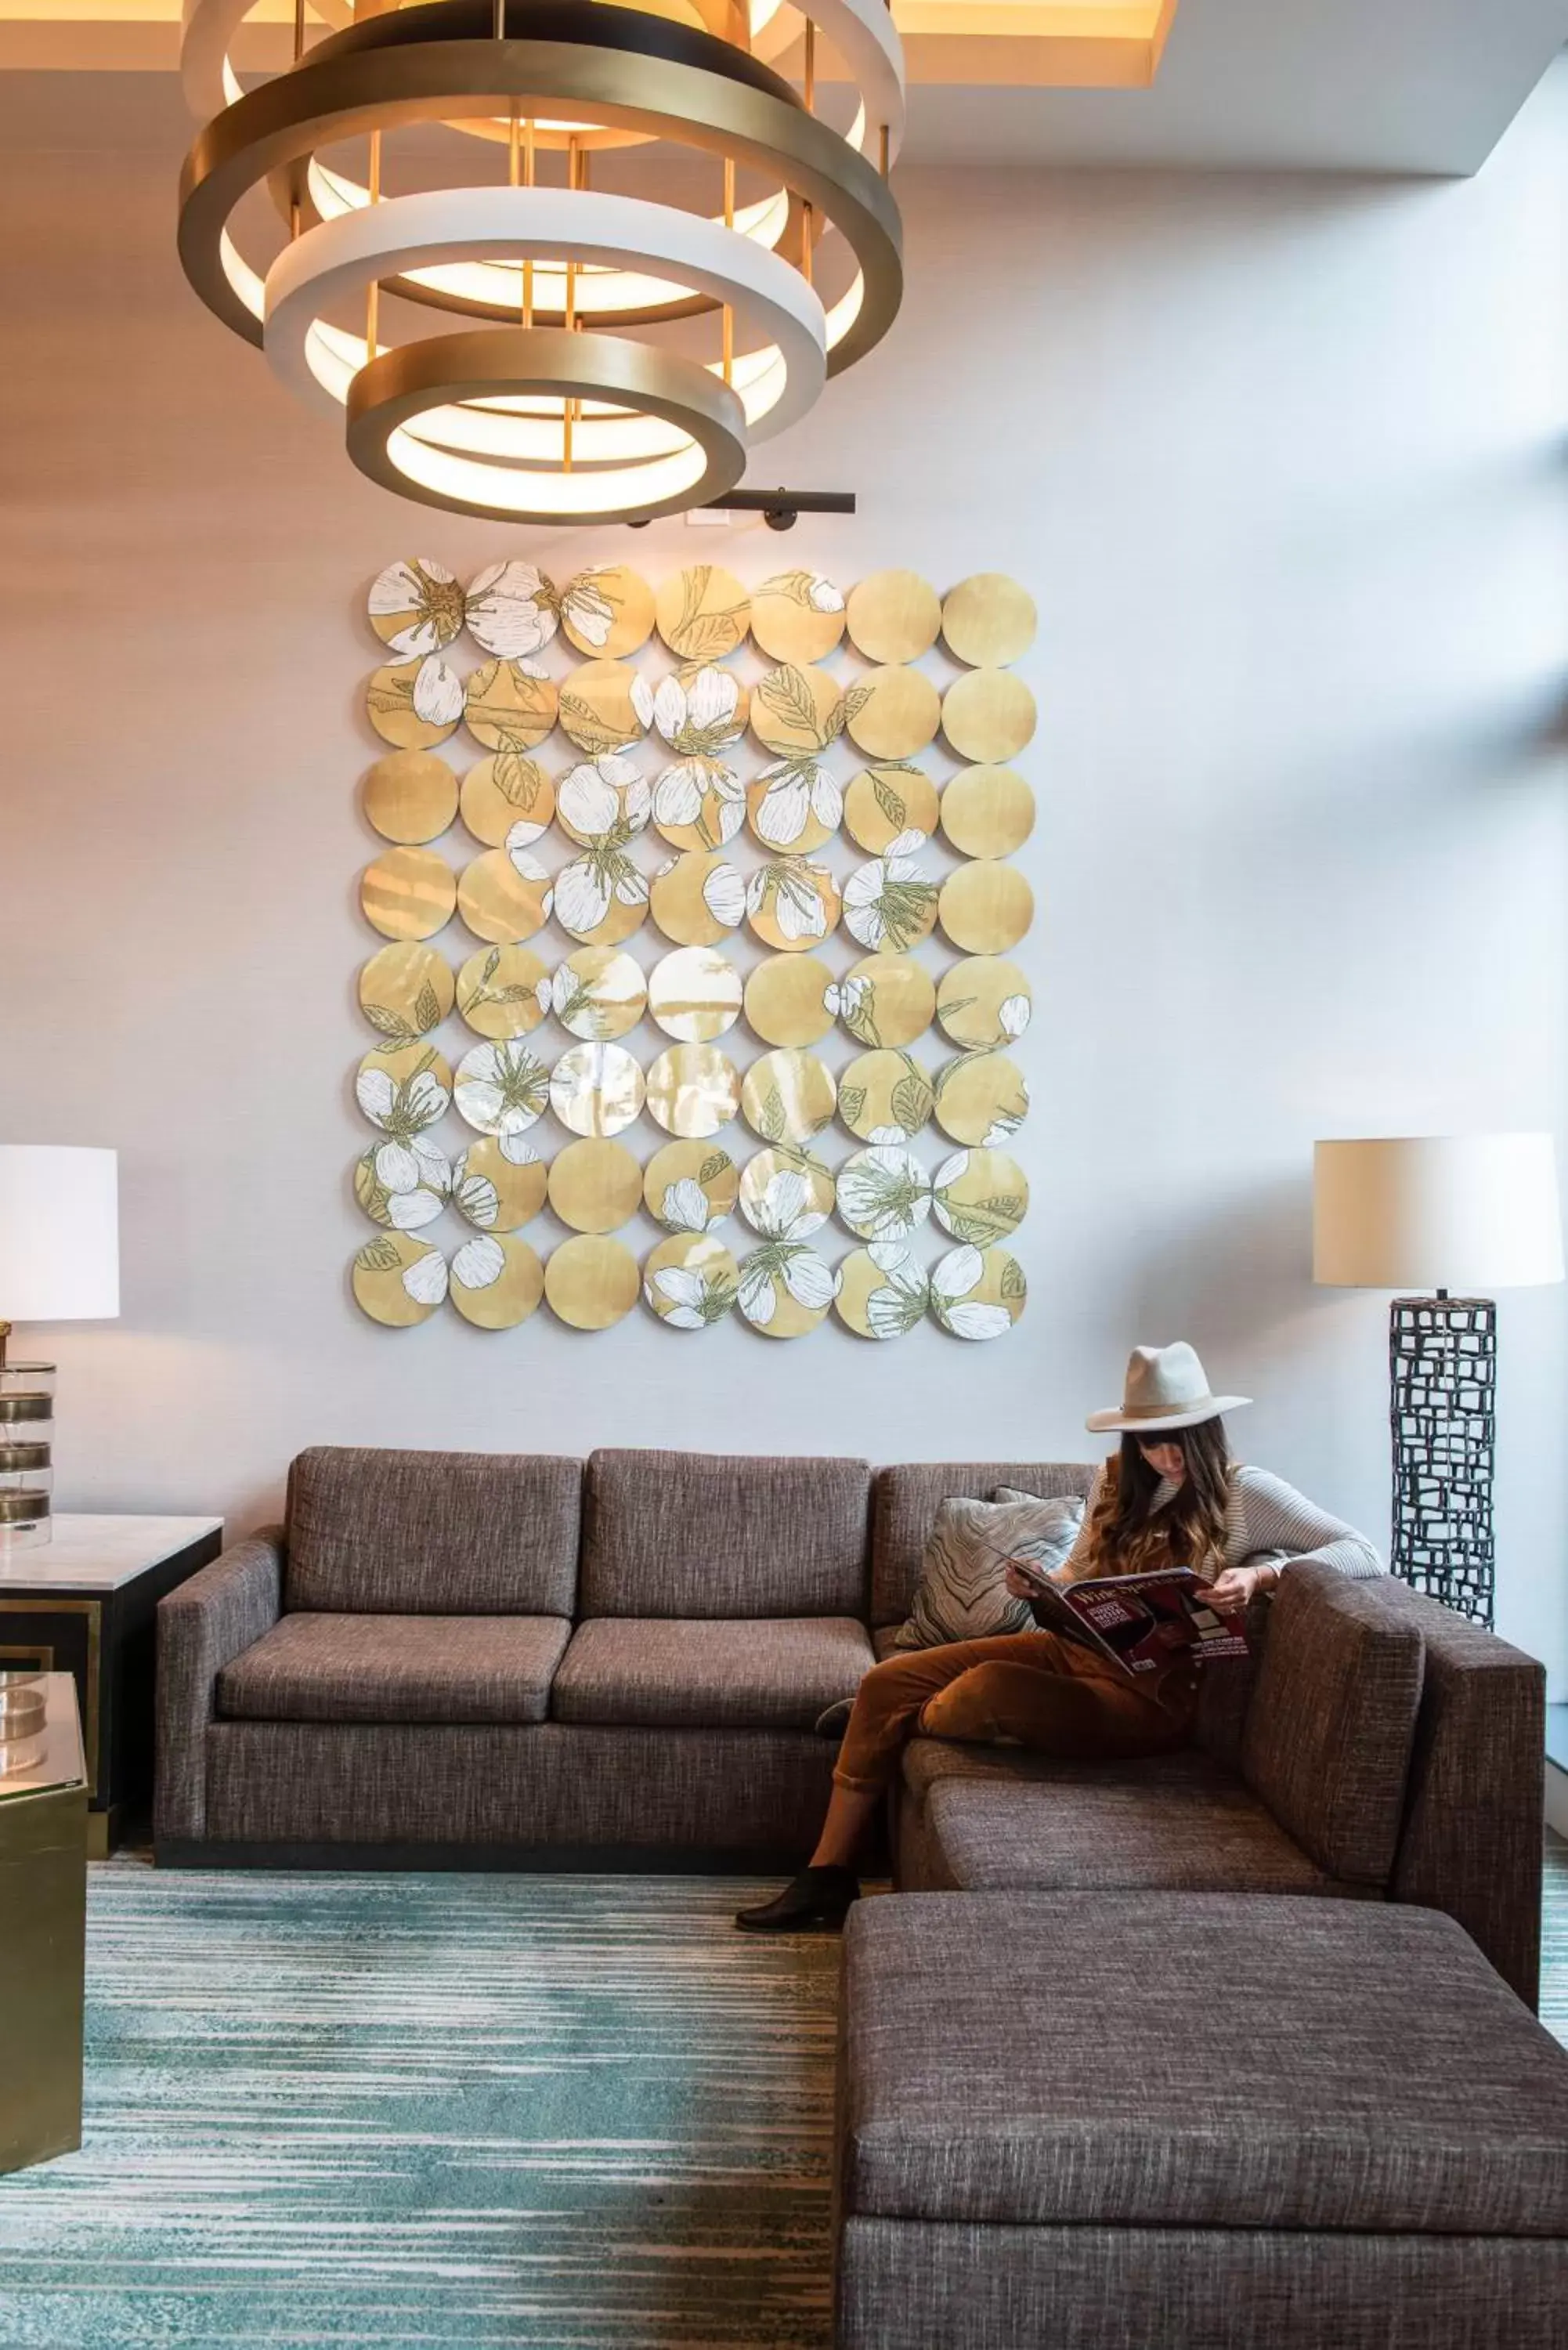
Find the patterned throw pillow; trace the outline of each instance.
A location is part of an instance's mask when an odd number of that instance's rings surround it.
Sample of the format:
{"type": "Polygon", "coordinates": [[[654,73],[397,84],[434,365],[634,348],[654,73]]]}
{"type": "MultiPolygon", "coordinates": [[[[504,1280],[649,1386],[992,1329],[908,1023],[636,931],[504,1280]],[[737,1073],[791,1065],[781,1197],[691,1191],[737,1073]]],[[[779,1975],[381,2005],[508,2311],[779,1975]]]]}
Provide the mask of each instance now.
{"type": "Polygon", "coordinates": [[[925,1549],[920,1575],[909,1617],[895,1636],[894,1648],[904,1650],[1031,1629],[1034,1620],[1027,1603],[1008,1593],[1002,1577],[1009,1556],[1024,1556],[1053,1571],[1070,1553],[1082,1521],[1084,1503],[1078,1498],[1045,1499],[1027,1496],[1002,1503],[951,1497],[941,1503],[925,1549]]]}

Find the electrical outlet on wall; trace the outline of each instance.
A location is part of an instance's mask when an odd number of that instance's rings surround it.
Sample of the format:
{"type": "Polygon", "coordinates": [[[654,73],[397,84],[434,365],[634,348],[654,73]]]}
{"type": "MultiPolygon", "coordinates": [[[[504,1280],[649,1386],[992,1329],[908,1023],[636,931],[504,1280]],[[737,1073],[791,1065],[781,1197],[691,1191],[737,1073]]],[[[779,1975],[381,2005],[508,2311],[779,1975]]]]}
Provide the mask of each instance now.
{"type": "Polygon", "coordinates": [[[731,510],[699,506],[688,510],[684,518],[690,526],[701,527],[728,527],[734,519],[731,510]]]}

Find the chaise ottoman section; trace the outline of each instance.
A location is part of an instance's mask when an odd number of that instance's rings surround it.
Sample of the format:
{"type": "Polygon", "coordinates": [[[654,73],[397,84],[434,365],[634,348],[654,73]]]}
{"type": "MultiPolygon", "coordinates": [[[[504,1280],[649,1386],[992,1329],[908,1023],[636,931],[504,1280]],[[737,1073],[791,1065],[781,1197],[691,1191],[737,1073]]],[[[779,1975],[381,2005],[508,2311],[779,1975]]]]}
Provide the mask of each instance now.
{"type": "Polygon", "coordinates": [[[1168,2350],[1545,2350],[1561,2341],[1568,2292],[1568,2060],[1450,1918],[1424,1909],[1308,1897],[1008,1893],[908,1896],[857,1905],[846,1939],[838,2149],[839,2350],[1123,2350],[1155,2342],[1168,2350]]]}

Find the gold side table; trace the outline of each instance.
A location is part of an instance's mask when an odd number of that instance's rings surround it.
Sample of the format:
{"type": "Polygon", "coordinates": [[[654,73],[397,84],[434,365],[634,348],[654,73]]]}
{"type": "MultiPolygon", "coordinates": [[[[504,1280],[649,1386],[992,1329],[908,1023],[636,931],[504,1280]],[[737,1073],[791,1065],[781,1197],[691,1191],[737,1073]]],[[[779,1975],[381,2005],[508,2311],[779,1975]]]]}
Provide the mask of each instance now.
{"type": "Polygon", "coordinates": [[[88,1783],[74,1679],[68,1671],[0,1676],[0,1765],[9,1754],[12,1767],[0,1768],[0,2173],[13,2171],[77,2148],[81,2141],[88,1783]],[[41,1690],[44,1701],[41,1721],[27,1704],[28,1684],[41,1690]]]}

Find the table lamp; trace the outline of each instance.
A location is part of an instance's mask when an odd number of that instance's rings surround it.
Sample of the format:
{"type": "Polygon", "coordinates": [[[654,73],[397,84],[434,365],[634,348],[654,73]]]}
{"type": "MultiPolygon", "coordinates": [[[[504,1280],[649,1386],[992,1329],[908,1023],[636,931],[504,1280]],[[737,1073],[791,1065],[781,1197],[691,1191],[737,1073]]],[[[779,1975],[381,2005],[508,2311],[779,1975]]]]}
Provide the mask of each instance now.
{"type": "Polygon", "coordinates": [[[110,1149],[0,1144],[0,1553],[50,1540],[55,1365],[7,1361],[6,1345],[14,1321],[112,1318],[119,1315],[117,1154],[110,1149]]]}
{"type": "Polygon", "coordinates": [[[1324,1284],[1431,1292],[1428,1296],[1396,1295],[1390,1306],[1391,1419],[1394,1469],[1392,1570],[1415,1586],[1488,1627],[1492,1623],[1495,1579],[1492,1500],[1495,1437],[1496,1307],[1490,1295],[1449,1294],[1562,1282],[1564,1267],[1553,1142],[1549,1134],[1511,1134],[1317,1141],[1314,1147],[1314,1278],[1324,1284]]]}

